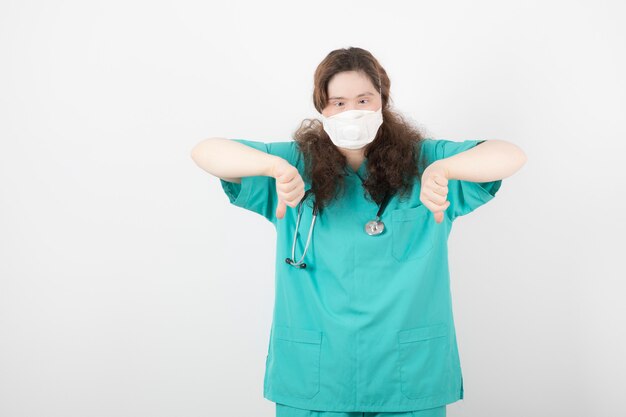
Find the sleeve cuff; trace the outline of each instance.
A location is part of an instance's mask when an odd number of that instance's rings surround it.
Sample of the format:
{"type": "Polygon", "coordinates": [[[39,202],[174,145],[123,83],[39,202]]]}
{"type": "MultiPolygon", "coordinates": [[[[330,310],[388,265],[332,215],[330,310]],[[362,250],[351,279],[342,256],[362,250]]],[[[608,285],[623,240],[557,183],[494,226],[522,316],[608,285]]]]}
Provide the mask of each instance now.
{"type": "Polygon", "coordinates": [[[236,183],[227,181],[220,178],[220,183],[224,191],[228,197],[231,204],[244,208],[248,202],[250,196],[251,188],[252,177],[241,177],[241,183],[236,183]]]}

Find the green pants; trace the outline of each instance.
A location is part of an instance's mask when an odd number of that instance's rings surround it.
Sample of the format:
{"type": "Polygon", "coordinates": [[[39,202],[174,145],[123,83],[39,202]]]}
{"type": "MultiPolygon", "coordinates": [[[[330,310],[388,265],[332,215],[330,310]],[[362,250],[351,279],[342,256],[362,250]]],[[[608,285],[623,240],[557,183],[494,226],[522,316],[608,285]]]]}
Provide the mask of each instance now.
{"type": "Polygon", "coordinates": [[[428,409],[404,412],[339,412],[321,411],[309,410],[291,407],[280,403],[276,403],[276,417],[446,417],[446,405],[428,409]]]}

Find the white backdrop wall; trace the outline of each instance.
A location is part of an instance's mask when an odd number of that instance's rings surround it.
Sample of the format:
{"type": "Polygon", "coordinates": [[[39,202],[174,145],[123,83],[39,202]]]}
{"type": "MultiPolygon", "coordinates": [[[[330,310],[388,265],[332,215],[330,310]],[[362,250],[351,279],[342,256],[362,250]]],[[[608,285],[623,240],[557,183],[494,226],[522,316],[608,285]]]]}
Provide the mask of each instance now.
{"type": "Polygon", "coordinates": [[[623,1],[472,1],[440,2],[318,1],[314,2],[68,1],[1,1],[0,5],[0,417],[174,416],[274,416],[274,404],[262,398],[263,373],[272,315],[275,232],[271,224],[257,215],[230,205],[216,178],[195,166],[189,152],[198,141],[214,136],[265,141],[288,141],[302,119],[317,116],[311,101],[313,71],[332,49],[351,46],[366,48],[378,58],[391,77],[393,105],[432,137],[454,140],[503,138],[520,146],[529,157],[526,166],[504,182],[494,201],[457,221],[449,239],[454,309],[465,387],[465,399],[448,406],[448,416],[574,417],[626,415],[623,392],[626,310],[624,299],[625,174],[626,50],[623,1]]]}

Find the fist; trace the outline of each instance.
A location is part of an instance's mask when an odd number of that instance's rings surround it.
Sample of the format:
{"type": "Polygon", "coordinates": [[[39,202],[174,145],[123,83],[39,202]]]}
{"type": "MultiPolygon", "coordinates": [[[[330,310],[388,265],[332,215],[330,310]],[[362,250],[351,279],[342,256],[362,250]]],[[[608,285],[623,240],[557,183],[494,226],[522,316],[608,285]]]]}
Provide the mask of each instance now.
{"type": "Polygon", "coordinates": [[[272,175],[276,180],[276,189],[278,200],[278,205],[276,211],[276,217],[281,220],[285,214],[287,205],[295,208],[304,195],[304,191],[305,185],[297,169],[283,158],[277,158],[271,170],[272,175]]]}
{"type": "Polygon", "coordinates": [[[446,170],[434,162],[426,168],[422,175],[421,184],[420,200],[430,211],[434,213],[434,218],[437,223],[441,223],[444,218],[444,211],[449,207],[450,203],[447,199],[448,189],[448,180],[446,170]]]}

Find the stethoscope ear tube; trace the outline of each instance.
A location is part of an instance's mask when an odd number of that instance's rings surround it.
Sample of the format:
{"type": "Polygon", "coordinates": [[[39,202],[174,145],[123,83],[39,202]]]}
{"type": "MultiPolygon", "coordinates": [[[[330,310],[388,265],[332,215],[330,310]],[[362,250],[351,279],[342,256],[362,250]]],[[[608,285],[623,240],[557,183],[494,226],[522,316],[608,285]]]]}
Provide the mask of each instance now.
{"type": "Polygon", "coordinates": [[[307,268],[306,267],[306,263],[296,263],[290,258],[285,258],[286,263],[287,263],[293,266],[298,267],[301,269],[307,268]]]}
{"type": "Polygon", "coordinates": [[[301,200],[298,205],[298,211],[296,225],[294,233],[292,248],[292,254],[291,258],[286,258],[285,261],[291,265],[305,270],[307,264],[302,262],[305,256],[309,246],[315,222],[317,216],[318,210],[317,202],[314,203],[313,216],[303,254],[299,261],[295,262],[295,250],[297,237],[301,216],[302,211],[302,207],[307,197],[312,193],[312,189],[308,189],[301,200]]]}

